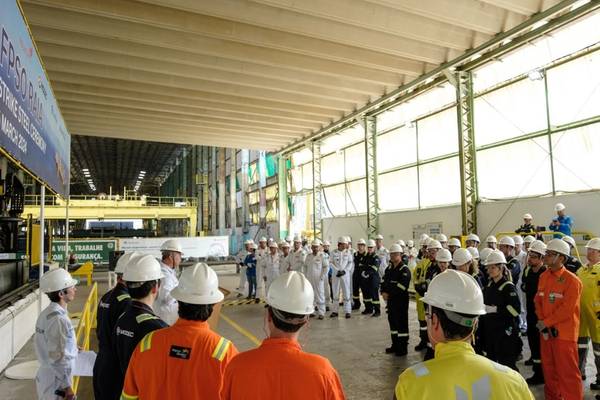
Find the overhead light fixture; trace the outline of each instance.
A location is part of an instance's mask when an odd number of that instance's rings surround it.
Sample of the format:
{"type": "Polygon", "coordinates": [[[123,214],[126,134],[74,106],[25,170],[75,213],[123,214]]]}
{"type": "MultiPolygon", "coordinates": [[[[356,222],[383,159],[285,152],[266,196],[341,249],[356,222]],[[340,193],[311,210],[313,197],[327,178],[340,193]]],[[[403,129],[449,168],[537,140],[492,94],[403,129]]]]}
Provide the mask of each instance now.
{"type": "Polygon", "coordinates": [[[544,71],[541,69],[534,69],[528,73],[528,76],[529,80],[534,81],[540,81],[544,79],[544,71]]]}

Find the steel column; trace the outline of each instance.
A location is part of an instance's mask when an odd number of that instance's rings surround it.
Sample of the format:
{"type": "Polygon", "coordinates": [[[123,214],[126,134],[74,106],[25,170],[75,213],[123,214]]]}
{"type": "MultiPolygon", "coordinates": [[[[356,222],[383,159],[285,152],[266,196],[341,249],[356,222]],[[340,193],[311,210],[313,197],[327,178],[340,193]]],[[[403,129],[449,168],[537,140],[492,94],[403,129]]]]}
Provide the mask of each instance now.
{"type": "Polygon", "coordinates": [[[266,219],[266,177],[267,173],[266,168],[266,151],[260,151],[258,161],[258,168],[257,168],[259,176],[258,182],[259,192],[259,227],[266,230],[267,226],[266,219]]]}
{"type": "Polygon", "coordinates": [[[218,151],[218,230],[220,235],[224,235],[226,228],[226,161],[225,148],[219,148],[218,151]]]}
{"type": "Polygon", "coordinates": [[[370,238],[373,238],[378,234],[379,226],[378,184],[377,163],[376,153],[377,139],[376,118],[373,116],[363,116],[363,125],[365,133],[365,149],[366,171],[367,219],[367,233],[370,238]]]}
{"type": "Polygon", "coordinates": [[[237,223],[237,156],[237,149],[231,149],[230,164],[230,224],[231,230],[233,235],[236,229],[237,223]]]}
{"type": "Polygon", "coordinates": [[[478,197],[475,140],[474,127],[474,117],[473,112],[474,108],[473,81],[471,72],[465,71],[457,71],[455,75],[456,79],[455,88],[456,86],[457,107],[459,152],[461,191],[461,206],[462,234],[477,233],[477,207],[478,197]]]}
{"type": "Polygon", "coordinates": [[[320,141],[312,141],[312,149],[313,187],[313,235],[315,239],[322,239],[323,233],[323,220],[322,216],[323,204],[322,194],[321,171],[321,145],[320,141]]]}
{"type": "Polygon", "coordinates": [[[278,157],[278,209],[279,231],[279,235],[280,239],[284,240],[288,234],[289,228],[288,202],[287,177],[288,176],[287,169],[287,156],[282,155],[278,157]]]}
{"type": "Polygon", "coordinates": [[[248,184],[249,152],[246,148],[240,151],[241,163],[241,180],[240,184],[241,188],[241,201],[242,199],[241,209],[242,229],[244,234],[248,234],[250,225],[249,216],[248,184]]]}
{"type": "Polygon", "coordinates": [[[211,159],[210,188],[211,192],[210,203],[208,210],[209,210],[211,223],[210,229],[214,235],[216,234],[218,229],[217,222],[217,207],[218,209],[217,200],[217,151],[216,147],[211,147],[211,159]]]}

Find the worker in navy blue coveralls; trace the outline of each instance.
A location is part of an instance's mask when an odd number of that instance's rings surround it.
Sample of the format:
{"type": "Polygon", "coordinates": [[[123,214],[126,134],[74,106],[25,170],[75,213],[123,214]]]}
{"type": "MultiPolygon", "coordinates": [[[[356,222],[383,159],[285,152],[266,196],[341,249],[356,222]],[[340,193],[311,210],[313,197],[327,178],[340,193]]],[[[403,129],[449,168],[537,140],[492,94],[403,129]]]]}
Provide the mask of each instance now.
{"type": "Polygon", "coordinates": [[[257,263],[255,254],[257,247],[257,245],[253,243],[250,247],[250,253],[246,255],[245,259],[244,259],[242,264],[246,266],[246,274],[248,282],[248,299],[256,298],[257,277],[256,272],[256,267],[257,263]]]}

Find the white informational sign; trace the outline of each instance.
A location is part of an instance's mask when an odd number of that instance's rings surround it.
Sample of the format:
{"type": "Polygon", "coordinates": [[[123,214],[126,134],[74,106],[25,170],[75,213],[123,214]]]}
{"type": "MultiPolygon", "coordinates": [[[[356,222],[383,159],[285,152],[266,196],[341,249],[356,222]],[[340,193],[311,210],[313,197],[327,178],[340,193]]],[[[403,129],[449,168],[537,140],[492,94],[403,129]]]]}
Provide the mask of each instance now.
{"type": "Polygon", "coordinates": [[[229,236],[207,236],[205,237],[189,237],[167,238],[169,237],[155,238],[123,239],[119,239],[119,250],[126,252],[136,251],[145,254],[150,254],[157,257],[161,257],[160,247],[166,240],[175,239],[181,243],[183,251],[183,258],[194,257],[198,258],[215,257],[224,257],[229,255],[229,236]]]}

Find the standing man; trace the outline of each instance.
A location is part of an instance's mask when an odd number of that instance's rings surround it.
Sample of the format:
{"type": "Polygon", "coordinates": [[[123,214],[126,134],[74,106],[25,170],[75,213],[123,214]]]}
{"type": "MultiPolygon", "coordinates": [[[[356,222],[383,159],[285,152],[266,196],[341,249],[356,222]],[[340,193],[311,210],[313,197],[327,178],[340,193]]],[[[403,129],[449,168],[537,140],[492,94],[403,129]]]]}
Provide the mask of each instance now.
{"type": "Polygon", "coordinates": [[[42,276],[40,280],[40,291],[46,294],[50,300],[50,304],[42,311],[36,322],[34,340],[36,356],[40,364],[36,377],[36,388],[39,400],[53,400],[61,398],[54,393],[58,390],[64,392],[63,399],[72,400],[76,397],[72,388],[72,374],[78,353],[75,332],[67,312],[68,303],[72,302],[75,298],[77,281],[64,269],[59,268],[50,271],[42,276]]]}
{"type": "Polygon", "coordinates": [[[541,343],[541,353],[542,365],[545,382],[544,388],[546,399],[552,399],[579,400],[583,399],[583,393],[578,362],[577,338],[579,333],[580,309],[580,302],[582,287],[581,281],[563,266],[569,254],[568,244],[559,239],[553,239],[547,245],[544,261],[548,268],[540,277],[537,293],[535,299],[535,308],[538,319],[537,326],[542,336],[541,343]]]}
{"type": "Polygon", "coordinates": [[[467,248],[470,247],[478,248],[480,243],[480,239],[478,236],[478,235],[472,233],[468,235],[466,239],[466,246],[467,248]]]}
{"type": "Polygon", "coordinates": [[[122,254],[117,261],[116,266],[114,271],[117,276],[117,282],[115,287],[102,296],[98,304],[97,313],[97,326],[96,331],[98,342],[98,351],[93,371],[93,386],[95,399],[100,400],[112,400],[120,398],[121,388],[117,385],[119,381],[119,364],[118,359],[114,353],[113,348],[114,331],[118,317],[126,310],[130,303],[131,299],[126,285],[123,279],[123,274],[128,263],[142,255],[136,252],[122,254]]]}
{"type": "Polygon", "coordinates": [[[523,215],[523,219],[524,223],[517,229],[516,228],[515,233],[522,235],[535,235],[536,233],[535,227],[532,223],[532,215],[528,213],[527,213],[523,215]]]}
{"type": "Polygon", "coordinates": [[[388,318],[392,342],[391,346],[385,350],[388,354],[393,353],[397,356],[403,356],[407,354],[407,349],[409,337],[408,320],[409,297],[408,290],[411,278],[411,274],[407,265],[402,262],[402,247],[396,244],[390,247],[390,262],[389,266],[386,270],[381,287],[382,298],[387,302],[388,318]]]}
{"type": "Polygon", "coordinates": [[[322,246],[323,248],[323,253],[327,255],[329,265],[328,267],[327,280],[325,283],[325,303],[326,311],[330,311],[332,300],[332,270],[330,260],[330,248],[331,244],[328,240],[324,241],[322,246]]]}
{"type": "Polygon", "coordinates": [[[419,332],[420,340],[419,344],[415,347],[415,351],[426,350],[428,341],[427,334],[427,328],[425,314],[424,305],[421,299],[425,294],[427,286],[425,282],[427,269],[431,263],[431,259],[427,255],[426,250],[421,250],[422,254],[421,258],[413,271],[412,279],[414,283],[416,304],[419,327],[420,331],[419,332]]]}
{"type": "Polygon", "coordinates": [[[583,266],[577,257],[572,254],[576,248],[576,243],[574,239],[570,236],[562,236],[562,240],[568,243],[570,250],[571,254],[570,254],[565,266],[568,270],[574,274],[577,274],[577,271],[583,266]]]}
{"type": "MultiPolygon", "coordinates": [[[[320,252],[321,242],[317,239],[311,243],[311,253],[306,257],[304,270],[306,275],[315,291],[314,296],[314,302],[315,302],[313,310],[316,310],[319,321],[323,319],[326,310],[325,305],[325,285],[329,264],[329,258],[321,250],[320,252]]],[[[338,302],[334,301],[334,307],[338,302]]]]}
{"type": "Polygon", "coordinates": [[[440,243],[443,249],[447,249],[448,247],[448,239],[446,235],[442,233],[441,233],[437,235],[437,239],[440,243]]]}
{"type": "Polygon", "coordinates": [[[338,239],[338,248],[333,251],[331,255],[331,265],[333,269],[332,282],[332,289],[333,294],[332,311],[331,317],[337,317],[339,308],[339,294],[341,288],[343,300],[345,316],[347,318],[351,318],[351,274],[350,270],[352,266],[351,253],[345,248],[348,242],[345,236],[338,239]]]}
{"type": "Polygon", "coordinates": [[[577,271],[577,275],[581,281],[583,286],[580,304],[580,326],[578,338],[579,358],[579,368],[582,376],[585,376],[585,367],[590,337],[591,338],[596,370],[596,381],[590,385],[592,390],[600,390],[600,321],[597,319],[600,312],[600,238],[593,238],[586,244],[588,264],[577,271]]]}
{"type": "Polygon", "coordinates": [[[259,245],[255,252],[256,262],[256,272],[257,286],[255,294],[256,298],[260,299],[261,297],[259,293],[264,286],[263,281],[264,277],[263,276],[264,266],[265,268],[266,257],[269,252],[267,245],[267,240],[265,237],[261,237],[259,241],[259,245]]]}
{"type": "Polygon", "coordinates": [[[250,249],[253,244],[253,240],[249,239],[244,242],[244,250],[239,253],[238,258],[238,263],[240,267],[240,278],[238,288],[239,293],[238,297],[243,295],[245,293],[245,289],[247,282],[247,276],[246,272],[248,267],[243,263],[246,257],[250,251],[250,249]]]}
{"type": "Polygon", "coordinates": [[[258,247],[256,243],[252,243],[249,247],[249,252],[244,259],[243,263],[246,268],[246,273],[248,284],[248,294],[247,299],[256,299],[256,290],[257,286],[256,277],[256,268],[257,263],[255,253],[258,247]]]}
{"type": "Polygon", "coordinates": [[[497,247],[498,242],[496,237],[492,235],[491,235],[487,237],[486,240],[487,247],[492,249],[493,250],[497,249],[498,245],[497,247]]]}
{"type": "MultiPolygon", "coordinates": [[[[353,299],[352,306],[352,310],[358,310],[361,308],[360,293],[360,286],[361,274],[365,269],[367,252],[366,251],[366,244],[365,240],[361,238],[357,242],[357,248],[358,248],[353,257],[353,265],[354,267],[352,275],[352,291],[353,289],[352,298],[353,299]]],[[[366,302],[365,298],[365,294],[363,291],[363,301],[366,302]]]]}
{"type": "Polygon", "coordinates": [[[168,391],[168,398],[179,399],[218,399],[225,369],[237,352],[235,346],[228,340],[211,330],[207,321],[213,313],[213,307],[223,300],[224,296],[219,289],[217,274],[204,263],[199,263],[184,270],[179,284],[171,293],[178,302],[178,310],[179,318],[173,326],[147,334],[133,352],[126,375],[121,399],[153,399],[164,398],[168,391]]]}
{"type": "Polygon", "coordinates": [[[290,244],[286,241],[282,241],[280,245],[281,251],[282,252],[280,256],[280,274],[282,274],[290,271],[291,269],[291,265],[290,244]]]}
{"type": "Polygon", "coordinates": [[[525,361],[525,365],[532,365],[534,375],[527,379],[527,383],[531,385],[544,384],[544,378],[541,364],[540,343],[540,334],[536,326],[538,322],[534,301],[538,288],[539,280],[541,275],[546,269],[543,258],[546,250],[546,246],[543,242],[535,240],[531,245],[529,249],[527,260],[528,265],[523,274],[522,282],[521,286],[526,298],[527,318],[527,334],[531,355],[530,360],[525,361]]]}
{"type": "Polygon", "coordinates": [[[513,239],[509,236],[505,236],[500,239],[499,244],[499,250],[503,253],[506,260],[506,266],[511,275],[512,282],[516,285],[518,284],[521,271],[521,266],[518,261],[514,256],[515,243],[513,239]]]}
{"type": "Polygon", "coordinates": [[[364,315],[372,315],[374,318],[380,316],[379,286],[380,282],[380,277],[379,273],[381,260],[376,253],[376,242],[370,239],[367,243],[367,253],[363,258],[364,263],[361,269],[360,276],[360,285],[363,295],[363,299],[366,307],[362,313],[364,315]]]}
{"type": "Polygon", "coordinates": [[[164,242],[161,248],[162,258],[160,262],[160,266],[163,277],[160,284],[160,288],[155,308],[158,316],[170,326],[177,320],[177,302],[170,294],[171,290],[175,288],[178,284],[176,270],[179,266],[182,260],[182,248],[180,242],[174,239],[171,239],[164,242]]]}
{"type": "Polygon", "coordinates": [[[562,233],[563,235],[557,234],[554,235],[555,238],[561,238],[562,235],[572,236],[571,229],[572,229],[573,221],[571,217],[567,215],[565,211],[566,207],[561,203],[557,203],[555,206],[555,212],[558,214],[553,219],[549,227],[549,229],[553,231],[562,233]]]}
{"type": "Polygon", "coordinates": [[[453,255],[456,250],[462,247],[459,239],[452,237],[454,238],[450,238],[448,242],[448,249],[452,255],[453,255]]]}
{"type": "Polygon", "coordinates": [[[237,355],[226,368],[221,395],[221,400],[253,400],[276,399],[299,400],[342,400],[346,398],[338,375],[328,360],[320,356],[304,352],[298,342],[299,333],[307,323],[313,308],[314,294],[311,285],[302,274],[293,271],[282,275],[275,280],[268,293],[267,300],[266,319],[268,336],[258,348],[237,355]],[[269,366],[263,368],[256,366],[269,366]]]}
{"type": "Polygon", "coordinates": [[[293,252],[291,253],[290,268],[291,270],[301,272],[304,265],[304,262],[307,254],[302,247],[302,240],[298,235],[294,239],[293,248],[293,252]]]}
{"type": "Polygon", "coordinates": [[[269,254],[265,258],[263,275],[267,292],[269,287],[274,280],[280,273],[280,258],[278,252],[278,247],[277,243],[273,241],[269,245],[269,254]]]}
{"type": "Polygon", "coordinates": [[[375,238],[376,250],[376,254],[379,259],[379,271],[380,277],[382,277],[389,263],[389,253],[387,249],[383,245],[383,235],[379,234],[375,238]]]}

